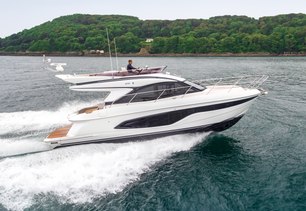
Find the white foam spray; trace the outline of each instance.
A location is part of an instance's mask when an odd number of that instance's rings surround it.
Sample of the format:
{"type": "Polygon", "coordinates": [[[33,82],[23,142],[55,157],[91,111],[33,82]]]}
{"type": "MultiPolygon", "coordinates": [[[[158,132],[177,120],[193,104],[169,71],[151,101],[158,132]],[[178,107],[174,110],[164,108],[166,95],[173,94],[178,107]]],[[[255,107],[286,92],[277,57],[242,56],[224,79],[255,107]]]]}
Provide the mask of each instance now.
{"type": "Polygon", "coordinates": [[[13,156],[22,155],[30,153],[34,153],[46,151],[52,149],[52,147],[46,143],[42,142],[41,138],[34,139],[36,138],[29,138],[27,139],[23,139],[17,140],[19,139],[14,140],[10,139],[0,139],[0,145],[1,143],[0,152],[0,159],[13,156]]]}
{"type": "Polygon", "coordinates": [[[69,123],[67,119],[67,115],[81,108],[88,106],[97,104],[100,101],[93,101],[91,102],[74,102],[64,103],[62,107],[55,111],[49,111],[45,110],[39,111],[25,111],[6,113],[0,113],[0,135],[11,134],[16,134],[25,132],[30,131],[37,131],[46,129],[51,128],[57,125],[61,125],[69,123]]]}
{"type": "Polygon", "coordinates": [[[95,100],[90,102],[74,102],[64,103],[61,107],[54,111],[49,111],[45,110],[39,111],[28,111],[5,113],[0,113],[0,135],[5,138],[0,138],[0,158],[11,156],[24,154],[37,152],[49,150],[50,146],[42,142],[45,136],[50,132],[56,127],[70,123],[67,119],[68,114],[73,112],[84,107],[94,105],[100,101],[95,100]]]}
{"type": "Polygon", "coordinates": [[[128,184],[138,179],[141,174],[149,170],[152,165],[168,157],[173,153],[190,149],[193,146],[201,141],[206,134],[182,135],[162,138],[151,141],[120,144],[95,144],[56,149],[56,150],[33,154],[28,154],[15,157],[7,157],[9,156],[42,151],[50,149],[42,141],[42,135],[46,130],[68,123],[67,115],[74,111],[86,106],[97,104],[98,100],[86,103],[80,102],[74,102],[66,103],[61,107],[55,111],[28,111],[8,113],[0,113],[0,135],[7,138],[0,139],[0,183],[0,204],[8,209],[17,210],[22,210],[30,206],[34,203],[34,198],[42,194],[54,194],[61,202],[80,203],[90,202],[93,199],[111,193],[115,193],[122,190],[128,184]],[[9,138],[12,133],[14,138],[9,138]]]}
{"type": "Polygon", "coordinates": [[[128,184],[138,179],[142,173],[146,172],[155,164],[177,152],[188,150],[202,140],[207,134],[177,135],[144,142],[134,142],[122,144],[96,144],[77,146],[58,149],[41,153],[2,159],[0,162],[0,202],[5,208],[15,210],[22,210],[30,206],[34,203],[34,197],[40,194],[51,194],[58,196],[58,200],[62,202],[79,203],[91,202],[95,198],[100,197],[106,194],[120,192],[128,184]]]}

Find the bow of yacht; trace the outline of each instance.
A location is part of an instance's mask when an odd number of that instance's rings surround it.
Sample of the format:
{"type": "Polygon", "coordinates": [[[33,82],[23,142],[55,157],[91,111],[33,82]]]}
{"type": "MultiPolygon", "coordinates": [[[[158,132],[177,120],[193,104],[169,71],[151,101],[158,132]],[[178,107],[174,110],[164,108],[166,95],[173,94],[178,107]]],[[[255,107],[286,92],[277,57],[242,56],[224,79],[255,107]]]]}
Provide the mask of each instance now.
{"type": "Polygon", "coordinates": [[[264,91],[259,89],[260,85],[269,77],[265,76],[258,76],[254,78],[248,77],[206,80],[194,83],[180,77],[165,73],[159,72],[139,75],[131,75],[124,77],[113,77],[110,79],[101,79],[93,81],[84,81],[76,84],[70,88],[77,91],[108,91],[109,95],[104,100],[101,104],[82,109],[69,115],[68,118],[71,124],[51,132],[44,141],[50,144],[54,147],[59,147],[80,144],[103,142],[103,143],[147,140],[153,138],[183,133],[187,133],[205,131],[222,131],[234,125],[247,111],[252,103],[259,95],[264,94],[264,91]]]}

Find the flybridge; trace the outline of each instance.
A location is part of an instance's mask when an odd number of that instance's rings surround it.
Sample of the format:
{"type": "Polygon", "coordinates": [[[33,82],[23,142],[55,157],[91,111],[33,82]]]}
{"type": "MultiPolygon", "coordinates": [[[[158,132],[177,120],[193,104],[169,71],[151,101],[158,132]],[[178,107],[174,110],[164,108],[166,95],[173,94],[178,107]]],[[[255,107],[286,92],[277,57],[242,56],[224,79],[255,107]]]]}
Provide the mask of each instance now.
{"type": "MultiPolygon", "coordinates": [[[[163,72],[166,68],[168,66],[164,66],[150,67],[146,66],[144,67],[140,67],[136,69],[130,70],[129,71],[125,68],[121,68],[120,71],[117,67],[117,70],[111,70],[102,72],[85,74],[60,74],[56,75],[56,77],[68,83],[79,85],[87,83],[96,82],[104,80],[108,80],[117,79],[125,77],[138,76],[159,73],[163,72]]],[[[67,63],[57,63],[51,62],[50,58],[46,59],[45,55],[43,55],[43,59],[44,69],[49,70],[53,72],[61,72],[65,71],[63,66],[67,66],[67,63]]]]}
{"type": "Polygon", "coordinates": [[[68,74],[64,74],[56,75],[56,77],[68,83],[79,85],[88,83],[97,82],[105,80],[110,80],[124,78],[136,76],[140,76],[158,73],[160,73],[167,67],[165,66],[160,66],[158,67],[146,67],[140,68],[133,70],[130,72],[123,68],[120,70],[105,71],[100,73],[80,74],[72,74],[74,75],[68,74]]]}

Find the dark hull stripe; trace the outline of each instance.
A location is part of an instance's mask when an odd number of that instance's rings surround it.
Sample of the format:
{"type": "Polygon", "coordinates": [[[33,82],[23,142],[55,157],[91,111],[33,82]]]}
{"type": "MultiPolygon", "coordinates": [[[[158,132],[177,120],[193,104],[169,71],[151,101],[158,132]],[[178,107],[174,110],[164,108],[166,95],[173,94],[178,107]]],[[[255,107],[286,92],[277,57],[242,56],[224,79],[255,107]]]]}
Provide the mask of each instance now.
{"type": "Polygon", "coordinates": [[[68,146],[84,144],[99,143],[121,143],[133,141],[142,141],[154,139],[173,135],[183,134],[187,133],[204,132],[212,131],[215,132],[219,132],[225,130],[229,128],[235,124],[241,119],[243,115],[238,117],[231,119],[218,123],[213,124],[189,128],[175,130],[169,131],[159,132],[147,134],[128,136],[122,137],[118,137],[106,139],[99,139],[95,140],[64,144],[56,147],[64,147],[68,146]]]}
{"type": "Polygon", "coordinates": [[[119,129],[125,129],[144,128],[162,126],[173,124],[193,114],[217,110],[227,108],[241,104],[249,101],[257,97],[257,96],[253,97],[252,97],[240,100],[233,101],[224,103],[216,104],[205,106],[193,108],[184,109],[173,111],[146,116],[139,118],[132,119],[121,123],[117,126],[114,128],[119,129]]]}

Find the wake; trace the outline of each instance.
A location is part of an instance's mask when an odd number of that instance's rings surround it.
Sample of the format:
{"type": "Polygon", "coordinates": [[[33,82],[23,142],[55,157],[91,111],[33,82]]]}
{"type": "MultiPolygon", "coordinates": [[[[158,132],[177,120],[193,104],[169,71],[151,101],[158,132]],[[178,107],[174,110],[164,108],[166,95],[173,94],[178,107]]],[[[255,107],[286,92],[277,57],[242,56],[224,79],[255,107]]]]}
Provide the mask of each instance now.
{"type": "Polygon", "coordinates": [[[49,194],[53,194],[60,203],[88,203],[97,198],[112,193],[116,193],[121,191],[129,184],[139,179],[140,175],[150,170],[153,165],[169,157],[174,153],[188,150],[195,145],[201,142],[209,133],[178,135],[142,142],[133,142],[121,144],[94,144],[69,147],[52,150],[42,141],[51,130],[59,126],[67,124],[67,115],[74,111],[86,106],[99,103],[95,101],[87,103],[73,102],[65,104],[55,111],[28,111],[8,113],[0,113],[0,132],[0,205],[9,210],[23,210],[30,207],[37,202],[37,198],[49,194]]]}
{"type": "Polygon", "coordinates": [[[0,171],[3,172],[0,176],[0,202],[5,208],[15,210],[21,210],[31,207],[39,196],[43,196],[47,194],[53,194],[60,203],[72,203],[76,204],[89,203],[95,199],[111,193],[116,193],[121,191],[129,184],[139,179],[140,175],[150,170],[153,165],[165,159],[175,153],[188,150],[195,145],[201,142],[209,133],[201,133],[199,134],[193,134],[179,135],[142,142],[133,142],[121,144],[97,144],[83,145],[63,148],[36,154],[31,154],[20,157],[7,158],[0,161],[0,171]]]}
{"type": "Polygon", "coordinates": [[[24,111],[8,113],[0,113],[0,128],[1,128],[0,132],[0,136],[6,135],[17,134],[17,135],[25,132],[34,131],[39,131],[52,128],[57,125],[61,125],[66,124],[70,121],[67,120],[67,115],[86,106],[98,104],[99,101],[86,102],[88,103],[82,102],[83,103],[77,102],[64,103],[62,107],[54,111],[43,110],[41,111],[24,111]]]}
{"type": "Polygon", "coordinates": [[[42,141],[47,135],[49,133],[56,128],[69,123],[67,119],[67,115],[81,108],[85,107],[89,105],[96,105],[99,101],[86,102],[88,103],[80,102],[76,102],[64,103],[61,107],[54,111],[49,111],[45,110],[39,111],[24,111],[8,113],[0,113],[0,159],[2,158],[40,152],[50,150],[50,146],[46,144],[42,141]]]}
{"type": "Polygon", "coordinates": [[[0,159],[11,157],[24,155],[36,153],[48,151],[53,149],[49,144],[43,143],[41,139],[36,140],[32,139],[12,140],[3,140],[2,138],[1,142],[0,155],[0,159]]]}

